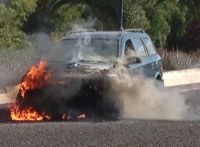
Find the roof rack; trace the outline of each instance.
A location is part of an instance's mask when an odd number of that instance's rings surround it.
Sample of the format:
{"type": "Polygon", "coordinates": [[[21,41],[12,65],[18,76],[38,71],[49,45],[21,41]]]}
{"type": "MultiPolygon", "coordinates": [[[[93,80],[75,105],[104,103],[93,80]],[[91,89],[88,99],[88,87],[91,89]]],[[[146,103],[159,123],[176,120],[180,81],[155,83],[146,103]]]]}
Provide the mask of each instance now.
{"type": "Polygon", "coordinates": [[[144,33],[146,32],[142,29],[126,29],[121,32],[133,32],[144,33]]]}
{"type": "Polygon", "coordinates": [[[79,33],[86,32],[96,32],[96,30],[94,29],[79,29],[81,30],[71,31],[67,34],[79,33]]]}

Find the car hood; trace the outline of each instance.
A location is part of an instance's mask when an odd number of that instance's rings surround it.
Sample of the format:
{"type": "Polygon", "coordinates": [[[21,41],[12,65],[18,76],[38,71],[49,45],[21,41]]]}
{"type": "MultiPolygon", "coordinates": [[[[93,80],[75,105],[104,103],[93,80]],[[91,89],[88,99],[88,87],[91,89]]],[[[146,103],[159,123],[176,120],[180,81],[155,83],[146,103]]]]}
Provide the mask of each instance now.
{"type": "Polygon", "coordinates": [[[73,63],[55,62],[51,62],[50,66],[51,70],[52,68],[57,77],[61,78],[66,77],[87,77],[98,74],[104,72],[109,71],[114,68],[114,63],[109,63],[91,62],[79,62],[73,63]]]}
{"type": "Polygon", "coordinates": [[[86,63],[82,62],[78,62],[76,63],[70,63],[68,64],[68,68],[77,68],[78,69],[79,68],[84,69],[88,69],[103,70],[107,70],[113,67],[115,65],[112,63],[101,63],[95,62],[97,63],[93,62],[88,62],[86,63]]]}

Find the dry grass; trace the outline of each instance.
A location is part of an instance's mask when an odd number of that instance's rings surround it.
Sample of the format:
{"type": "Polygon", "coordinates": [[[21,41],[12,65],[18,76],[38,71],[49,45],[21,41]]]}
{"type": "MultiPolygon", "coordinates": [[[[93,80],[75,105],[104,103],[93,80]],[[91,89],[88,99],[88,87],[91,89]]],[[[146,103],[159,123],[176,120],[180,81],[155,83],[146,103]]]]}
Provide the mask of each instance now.
{"type": "Polygon", "coordinates": [[[6,50],[0,51],[0,70],[3,71],[11,71],[15,72],[16,70],[16,72],[21,69],[26,69],[28,65],[29,67],[30,65],[33,61],[36,56],[34,50],[26,49],[22,49],[20,50],[6,50]]]}
{"type": "Polygon", "coordinates": [[[23,75],[30,67],[33,63],[37,61],[38,57],[34,50],[28,49],[22,49],[20,50],[6,50],[0,51],[0,88],[6,86],[10,85],[15,84],[20,80],[23,75]]]}
{"type": "Polygon", "coordinates": [[[159,49],[158,51],[161,56],[163,60],[163,64],[164,70],[176,70],[192,68],[199,68],[200,66],[200,50],[195,51],[187,53],[179,51],[180,50],[174,51],[168,51],[165,49],[159,49]]]}

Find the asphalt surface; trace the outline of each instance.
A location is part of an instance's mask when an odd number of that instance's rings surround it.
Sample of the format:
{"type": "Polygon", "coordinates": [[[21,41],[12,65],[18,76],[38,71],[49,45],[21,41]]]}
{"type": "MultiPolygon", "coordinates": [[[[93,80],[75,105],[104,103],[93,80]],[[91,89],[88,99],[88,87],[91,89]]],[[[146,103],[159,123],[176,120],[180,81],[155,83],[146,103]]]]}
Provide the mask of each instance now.
{"type": "Polygon", "coordinates": [[[21,147],[34,146],[61,147],[67,146],[71,147],[82,146],[154,146],[167,146],[165,147],[174,146],[199,146],[200,142],[200,122],[186,122],[164,121],[155,121],[133,120],[121,120],[123,121],[107,122],[94,123],[84,122],[58,122],[38,123],[0,124],[0,135],[1,133],[0,142],[2,147],[11,146],[15,147],[17,146],[21,147]]]}
{"type": "MultiPolygon", "coordinates": [[[[133,147],[138,146],[167,146],[165,147],[174,146],[200,146],[200,121],[173,121],[161,120],[163,121],[155,120],[141,120],[134,119],[130,120],[124,120],[104,122],[50,122],[28,123],[14,123],[9,122],[5,123],[0,123],[0,146],[5,147],[27,147],[32,146],[63,147],[70,146],[68,147],[87,146],[129,146],[133,147]]],[[[190,107],[197,109],[200,104],[200,90],[190,90],[192,91],[182,93],[187,97],[187,102],[190,107]]],[[[198,112],[200,110],[195,110],[198,112]]]]}

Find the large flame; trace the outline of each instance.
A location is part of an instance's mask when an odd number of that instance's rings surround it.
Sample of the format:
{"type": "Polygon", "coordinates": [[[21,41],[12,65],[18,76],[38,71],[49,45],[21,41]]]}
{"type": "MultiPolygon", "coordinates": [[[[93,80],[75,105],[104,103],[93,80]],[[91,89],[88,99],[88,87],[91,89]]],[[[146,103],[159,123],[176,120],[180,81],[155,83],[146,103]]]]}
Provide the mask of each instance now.
{"type": "Polygon", "coordinates": [[[41,114],[40,114],[32,108],[31,107],[27,108],[21,110],[19,107],[20,106],[16,104],[15,103],[11,109],[11,119],[15,121],[35,121],[50,120],[51,118],[50,116],[43,114],[45,113],[41,114]]]}
{"type": "MultiPolygon", "coordinates": [[[[31,106],[26,104],[26,103],[28,92],[40,89],[46,86],[54,83],[53,81],[53,77],[50,71],[48,70],[47,69],[47,64],[45,61],[41,61],[38,65],[32,67],[25,75],[22,79],[22,81],[20,85],[19,86],[19,94],[22,99],[15,101],[17,102],[13,104],[10,109],[10,115],[12,120],[15,121],[36,121],[51,120],[52,118],[51,116],[43,112],[38,111],[36,110],[31,106]]],[[[70,115],[67,114],[67,112],[63,114],[61,119],[64,120],[70,120],[72,119],[70,115]]],[[[82,113],[83,114],[81,114],[77,116],[77,120],[82,120],[86,118],[86,115],[82,113]]]]}
{"type": "MultiPolygon", "coordinates": [[[[46,85],[47,85],[52,81],[52,77],[50,72],[46,72],[46,63],[45,61],[41,61],[37,66],[33,66],[25,76],[21,83],[19,87],[19,92],[23,99],[24,97],[25,99],[26,93],[30,90],[32,90],[41,88],[46,85]]],[[[36,121],[49,120],[51,117],[47,115],[38,113],[38,112],[31,107],[24,107],[20,108],[20,105],[18,101],[15,104],[14,103],[10,109],[11,115],[11,119],[15,121],[36,121]]]]}
{"type": "Polygon", "coordinates": [[[47,72],[46,72],[45,68],[46,70],[46,63],[45,61],[41,61],[37,66],[33,66],[30,70],[26,75],[25,79],[23,81],[20,86],[20,90],[22,97],[25,97],[26,91],[31,90],[37,89],[41,88],[46,85],[49,84],[52,78],[51,74],[47,72]]]}

